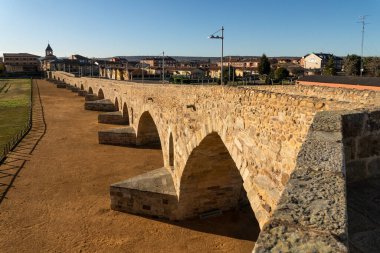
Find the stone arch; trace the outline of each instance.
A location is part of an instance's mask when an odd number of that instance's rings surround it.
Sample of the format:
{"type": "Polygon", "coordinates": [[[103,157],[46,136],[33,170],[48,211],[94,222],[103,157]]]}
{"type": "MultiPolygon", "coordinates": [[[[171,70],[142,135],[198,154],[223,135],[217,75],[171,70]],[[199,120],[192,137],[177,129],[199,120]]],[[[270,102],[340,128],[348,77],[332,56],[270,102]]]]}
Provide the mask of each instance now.
{"type": "Polygon", "coordinates": [[[83,90],[84,90],[84,87],[82,83],[80,89],[83,90]]]}
{"type": "MultiPolygon", "coordinates": [[[[227,148],[218,133],[212,132],[201,141],[197,147],[193,149],[187,161],[181,177],[179,193],[178,219],[183,219],[197,217],[205,213],[214,211],[221,212],[231,210],[237,210],[245,205],[249,205],[250,203],[243,185],[243,180],[238,169],[227,148]]],[[[255,216],[255,224],[259,226],[255,216]]]]}
{"type": "Polygon", "coordinates": [[[169,140],[168,157],[169,165],[172,169],[173,171],[174,167],[174,145],[173,136],[171,132],[169,136],[169,140]]]}
{"type": "Polygon", "coordinates": [[[118,99],[119,98],[115,97],[115,102],[114,103],[115,107],[115,111],[119,111],[119,104],[118,99]]]}
{"type": "Polygon", "coordinates": [[[138,146],[142,146],[152,148],[161,148],[161,144],[160,137],[158,131],[157,126],[153,119],[151,115],[148,111],[145,111],[141,116],[138,123],[137,133],[136,144],[138,146]]]}
{"type": "Polygon", "coordinates": [[[93,94],[93,91],[92,87],[89,87],[88,95],[89,94],[93,94]]]}
{"type": "Polygon", "coordinates": [[[124,103],[123,106],[122,111],[123,117],[127,125],[129,125],[129,115],[128,108],[126,103],[124,103]]]}
{"type": "Polygon", "coordinates": [[[104,98],[104,93],[102,89],[100,88],[98,92],[98,94],[97,94],[99,99],[104,99],[105,97],[104,98]]]}
{"type": "Polygon", "coordinates": [[[74,87],[77,88],[77,84],[74,84],[74,87]]]}

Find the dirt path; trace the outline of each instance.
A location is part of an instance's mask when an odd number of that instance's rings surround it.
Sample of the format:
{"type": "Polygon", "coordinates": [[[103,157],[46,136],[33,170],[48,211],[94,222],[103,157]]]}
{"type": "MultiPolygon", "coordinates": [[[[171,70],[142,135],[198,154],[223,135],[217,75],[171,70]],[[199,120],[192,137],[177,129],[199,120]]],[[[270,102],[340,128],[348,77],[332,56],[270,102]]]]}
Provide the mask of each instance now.
{"type": "Polygon", "coordinates": [[[160,151],[98,145],[97,140],[97,131],[111,126],[97,124],[97,112],[83,110],[83,99],[68,90],[58,89],[46,81],[38,81],[45,113],[47,132],[22,169],[4,201],[0,205],[0,252],[250,252],[254,246],[250,223],[245,221],[245,215],[231,214],[220,218],[191,222],[169,223],[113,211],[109,207],[109,185],[125,179],[162,166],[162,156],[160,151]]]}

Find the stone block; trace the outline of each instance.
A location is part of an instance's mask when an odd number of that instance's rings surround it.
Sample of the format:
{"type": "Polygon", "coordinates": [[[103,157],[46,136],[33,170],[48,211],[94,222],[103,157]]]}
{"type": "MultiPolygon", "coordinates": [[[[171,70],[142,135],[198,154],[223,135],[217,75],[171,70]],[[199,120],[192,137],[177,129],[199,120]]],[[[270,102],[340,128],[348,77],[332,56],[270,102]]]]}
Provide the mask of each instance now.
{"type": "Polygon", "coordinates": [[[343,133],[344,138],[353,137],[354,137],[358,136],[362,134],[364,129],[364,124],[366,116],[366,114],[364,113],[354,113],[350,114],[342,115],[343,133]]]}
{"type": "Polygon", "coordinates": [[[85,96],[87,95],[87,91],[83,90],[79,90],[78,92],[78,96],[86,97],[85,96]]]}
{"type": "Polygon", "coordinates": [[[133,128],[131,127],[125,127],[127,128],[123,128],[106,130],[99,131],[98,134],[99,144],[113,145],[120,146],[135,146],[136,144],[136,134],[133,128]]]}
{"type": "Polygon", "coordinates": [[[347,246],[336,239],[334,235],[322,232],[323,231],[305,231],[301,228],[292,226],[287,224],[281,224],[272,222],[272,223],[267,225],[260,234],[253,251],[255,253],[285,252],[325,252],[344,253],[348,252],[347,246]]]}
{"type": "Polygon", "coordinates": [[[85,110],[99,111],[108,112],[112,112],[116,111],[115,105],[108,99],[101,99],[103,100],[90,101],[86,101],[84,106],[85,110]]]}
{"type": "Polygon", "coordinates": [[[314,131],[309,133],[304,143],[303,143],[297,159],[297,164],[302,167],[308,168],[312,168],[313,170],[328,171],[343,172],[343,146],[341,142],[341,137],[340,133],[324,132],[318,131],[314,131]]]}
{"type": "Polygon", "coordinates": [[[367,172],[366,161],[364,160],[356,160],[346,163],[346,174],[347,182],[350,183],[363,180],[364,179],[367,177],[367,172]]]}
{"type": "Polygon", "coordinates": [[[342,117],[340,113],[339,112],[331,111],[324,111],[316,113],[312,125],[312,129],[316,131],[322,131],[329,132],[340,131],[342,128],[342,117]]]}
{"type": "Polygon", "coordinates": [[[366,130],[370,132],[377,131],[379,131],[380,129],[380,110],[376,110],[374,111],[373,111],[368,114],[368,118],[366,126],[366,130]]]}
{"type": "Polygon", "coordinates": [[[63,83],[57,83],[56,86],[57,88],[64,89],[66,88],[67,84],[63,83]]]}
{"type": "Polygon", "coordinates": [[[78,93],[80,89],[77,87],[72,87],[71,91],[75,93],[78,93]]]}
{"type": "Polygon", "coordinates": [[[364,136],[359,139],[358,144],[358,157],[361,158],[366,158],[374,156],[379,156],[380,154],[380,134],[372,134],[370,135],[364,136]]]}
{"type": "Polygon", "coordinates": [[[112,112],[100,113],[98,116],[98,123],[108,124],[123,125],[128,125],[129,121],[127,118],[124,118],[122,112],[118,111],[114,112],[112,112]]]}
{"type": "Polygon", "coordinates": [[[376,157],[378,158],[375,158],[368,163],[368,176],[371,177],[376,177],[380,176],[380,157],[376,157]]]}
{"type": "Polygon", "coordinates": [[[85,101],[94,101],[99,100],[98,96],[95,94],[86,94],[85,97],[85,101]]]}
{"type": "Polygon", "coordinates": [[[344,143],[345,157],[346,162],[357,159],[356,158],[356,139],[354,138],[347,138],[349,139],[345,139],[343,143],[344,143]]]}
{"type": "Polygon", "coordinates": [[[171,220],[175,219],[175,211],[177,207],[177,198],[171,174],[167,169],[163,167],[118,183],[112,184],[110,188],[111,202],[111,209],[118,211],[160,218],[171,219],[171,220]]]}
{"type": "Polygon", "coordinates": [[[292,226],[299,226],[309,230],[321,230],[336,235],[342,241],[347,241],[346,229],[347,225],[346,208],[346,196],[345,192],[346,187],[345,180],[343,173],[335,173],[309,170],[307,169],[296,169],[292,174],[285,190],[282,195],[275,211],[272,216],[272,218],[288,224],[292,226]]]}

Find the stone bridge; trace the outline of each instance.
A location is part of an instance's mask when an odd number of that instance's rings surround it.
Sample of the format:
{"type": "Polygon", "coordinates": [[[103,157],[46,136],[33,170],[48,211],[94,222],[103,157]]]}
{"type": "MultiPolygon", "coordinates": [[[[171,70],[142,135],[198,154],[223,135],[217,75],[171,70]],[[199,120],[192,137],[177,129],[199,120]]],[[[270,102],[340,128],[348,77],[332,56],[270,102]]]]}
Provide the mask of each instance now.
{"type": "Polygon", "coordinates": [[[103,111],[99,116],[99,122],[115,124],[115,129],[99,132],[99,143],[144,148],[162,148],[164,167],[110,186],[111,208],[120,211],[175,220],[212,216],[248,203],[253,211],[261,229],[254,251],[259,252],[280,251],[285,252],[291,249],[297,251],[348,252],[348,227],[346,185],[380,175],[380,94],[374,91],[361,91],[313,86],[263,86],[253,87],[189,86],[150,84],[138,84],[129,82],[91,78],[78,78],[63,72],[50,72],[48,76],[62,87],[66,87],[86,97],[85,109],[103,111]]]}

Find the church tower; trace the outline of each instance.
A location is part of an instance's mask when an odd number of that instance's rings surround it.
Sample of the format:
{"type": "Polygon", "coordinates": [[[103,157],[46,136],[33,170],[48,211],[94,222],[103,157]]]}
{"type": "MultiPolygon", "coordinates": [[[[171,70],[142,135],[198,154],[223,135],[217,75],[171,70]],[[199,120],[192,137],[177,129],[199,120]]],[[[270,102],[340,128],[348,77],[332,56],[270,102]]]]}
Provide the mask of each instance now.
{"type": "Polygon", "coordinates": [[[45,56],[53,56],[53,51],[49,43],[48,44],[48,45],[46,49],[45,50],[45,56]]]}

